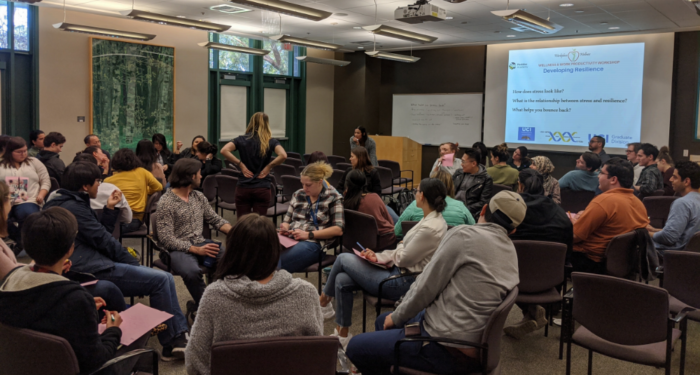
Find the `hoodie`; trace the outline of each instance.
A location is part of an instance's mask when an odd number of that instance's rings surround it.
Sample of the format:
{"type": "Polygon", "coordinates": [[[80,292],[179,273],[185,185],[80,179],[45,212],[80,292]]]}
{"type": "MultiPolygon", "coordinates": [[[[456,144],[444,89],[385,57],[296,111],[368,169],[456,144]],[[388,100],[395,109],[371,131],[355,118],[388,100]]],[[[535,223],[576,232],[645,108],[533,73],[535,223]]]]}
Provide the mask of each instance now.
{"type": "Polygon", "coordinates": [[[527,240],[553,242],[562,243],[567,246],[567,262],[573,250],[573,226],[565,211],[550,198],[542,195],[521,194],[527,206],[526,216],[522,223],[517,227],[516,232],[510,235],[511,240],[527,240]]]}
{"type": "Polygon", "coordinates": [[[60,186],[65,168],[64,162],[60,159],[59,154],[51,151],[43,150],[36,155],[37,159],[43,163],[46,168],[48,172],[50,177],[55,178],[58,182],[60,186]]]}
{"type": "Polygon", "coordinates": [[[493,180],[483,165],[479,165],[479,169],[477,173],[473,174],[466,174],[460,168],[453,176],[453,181],[455,188],[455,199],[462,201],[470,212],[474,218],[478,218],[484,205],[487,204],[493,185],[493,180]]]}
{"type": "Polygon", "coordinates": [[[28,329],[64,338],[71,346],[76,356],[81,374],[88,374],[96,370],[106,362],[114,357],[120,342],[122,331],[117,327],[108,328],[100,335],[98,331],[98,313],[92,296],[80,285],[54,273],[35,273],[27,266],[20,266],[11,271],[0,285],[0,323],[17,328],[28,329]]]}
{"type": "Polygon", "coordinates": [[[211,284],[206,288],[198,309],[197,315],[186,350],[185,357],[187,373],[206,375],[210,374],[211,347],[214,343],[231,340],[241,340],[268,337],[293,336],[321,336],[323,332],[323,320],[316,288],[305,280],[292,278],[291,274],[283,270],[275,271],[272,279],[265,285],[244,276],[237,279],[233,276],[228,276],[211,284]]]}

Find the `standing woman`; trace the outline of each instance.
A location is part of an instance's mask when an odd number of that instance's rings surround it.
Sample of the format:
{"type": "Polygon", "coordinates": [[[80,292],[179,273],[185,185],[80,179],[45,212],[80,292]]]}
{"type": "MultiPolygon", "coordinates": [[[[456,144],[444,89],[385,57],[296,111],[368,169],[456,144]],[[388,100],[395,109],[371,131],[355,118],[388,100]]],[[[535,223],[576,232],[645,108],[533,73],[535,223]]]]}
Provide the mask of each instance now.
{"type": "MultiPolygon", "coordinates": [[[[152,136],[152,141],[156,150],[157,154],[157,161],[163,168],[166,177],[169,175],[174,164],[177,160],[176,155],[168,149],[167,141],[164,134],[157,133],[152,136]]],[[[180,148],[182,147],[182,142],[177,141],[177,147],[180,148]]]]}
{"type": "Polygon", "coordinates": [[[205,136],[198,135],[193,138],[191,146],[187,148],[180,152],[180,150],[182,143],[178,141],[177,143],[177,147],[174,151],[175,156],[176,154],[176,159],[184,158],[188,158],[197,159],[196,153],[197,149],[197,145],[202,142],[206,141],[205,136]]]}
{"type": "Polygon", "coordinates": [[[202,161],[201,180],[202,182],[207,176],[216,174],[221,172],[223,165],[222,161],[216,157],[217,151],[217,147],[205,141],[203,141],[197,145],[197,150],[196,155],[198,160],[202,161]]]}
{"type": "Polygon", "coordinates": [[[519,172],[530,167],[531,163],[531,159],[527,157],[528,153],[528,149],[524,146],[519,146],[514,152],[512,158],[508,163],[508,165],[515,169],[519,172]]]}
{"type": "Polygon", "coordinates": [[[3,159],[0,163],[0,180],[6,182],[9,187],[13,206],[10,212],[10,220],[15,220],[19,226],[7,225],[10,236],[17,244],[14,251],[21,252],[21,230],[24,220],[30,215],[40,210],[50,189],[51,185],[49,174],[42,162],[33,157],[28,157],[26,141],[19,137],[11,137],[4,150],[3,159]]]}
{"type": "Polygon", "coordinates": [[[530,168],[538,171],[544,177],[544,195],[550,198],[558,204],[561,204],[561,199],[560,188],[558,180],[551,175],[555,167],[549,158],[545,156],[536,156],[531,159],[530,168]]]}
{"type": "Polygon", "coordinates": [[[663,146],[659,151],[659,155],[657,157],[657,166],[661,173],[662,173],[664,186],[664,196],[673,196],[676,194],[674,190],[670,180],[675,170],[674,166],[674,162],[670,154],[669,148],[667,146],[663,146]]]}
{"type": "Polygon", "coordinates": [[[243,174],[237,185],[235,201],[238,219],[252,212],[265,216],[271,200],[272,192],[274,188],[270,172],[274,166],[281,165],[287,158],[286,152],[277,139],[272,138],[268,115],[259,111],[253,115],[246,130],[246,134],[238,137],[228,143],[222,148],[221,153],[227,160],[235,165],[243,174]],[[240,160],[231,152],[239,150],[240,160]],[[278,156],[272,161],[273,151],[278,156]]]}
{"type": "Polygon", "coordinates": [[[376,144],[374,140],[368,137],[365,127],[359,127],[355,129],[354,134],[350,139],[351,150],[359,146],[364,147],[369,155],[372,166],[376,167],[378,165],[376,153],[376,144]]]}
{"type": "Polygon", "coordinates": [[[136,155],[142,163],[143,168],[151,172],[156,179],[164,186],[166,179],[163,166],[157,162],[158,154],[153,143],[146,139],[139,141],[136,148],[136,155]]]}

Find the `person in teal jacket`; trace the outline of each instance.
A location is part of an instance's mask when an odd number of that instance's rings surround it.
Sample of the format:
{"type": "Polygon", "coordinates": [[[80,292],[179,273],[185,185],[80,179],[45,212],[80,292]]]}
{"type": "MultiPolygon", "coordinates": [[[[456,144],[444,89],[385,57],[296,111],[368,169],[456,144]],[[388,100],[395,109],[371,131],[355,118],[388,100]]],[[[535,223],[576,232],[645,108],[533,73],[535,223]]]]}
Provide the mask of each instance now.
{"type": "MultiPolygon", "coordinates": [[[[447,194],[446,201],[447,205],[445,209],[442,213],[444,219],[449,226],[468,225],[474,225],[475,221],[472,215],[463,202],[453,199],[455,194],[455,188],[451,175],[443,170],[431,173],[431,178],[436,178],[442,181],[445,185],[447,189],[447,194]]],[[[403,236],[401,224],[404,221],[420,221],[423,217],[423,210],[417,207],[416,203],[414,200],[404,211],[396,222],[394,230],[396,237],[403,236]]]]}

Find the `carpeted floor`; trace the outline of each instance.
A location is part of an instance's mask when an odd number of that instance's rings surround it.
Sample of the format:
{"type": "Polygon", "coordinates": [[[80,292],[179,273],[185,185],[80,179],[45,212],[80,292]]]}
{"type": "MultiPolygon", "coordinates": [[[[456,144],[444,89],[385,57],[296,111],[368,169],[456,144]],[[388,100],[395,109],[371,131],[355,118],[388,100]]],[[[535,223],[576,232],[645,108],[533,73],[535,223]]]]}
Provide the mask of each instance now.
{"type": "MultiPolygon", "coordinates": [[[[565,374],[565,360],[558,360],[559,336],[559,327],[551,326],[549,332],[549,337],[544,337],[543,329],[531,334],[518,341],[506,335],[502,337],[501,353],[502,375],[517,374],[565,374]]],[[[593,374],[636,375],[657,375],[664,374],[664,369],[632,364],[597,354],[593,356],[593,374]]],[[[700,375],[700,322],[688,322],[688,342],[686,358],[686,374],[692,375],[696,374],[700,375]]],[[[572,374],[587,374],[587,351],[574,345],[572,349],[572,374]]],[[[350,331],[353,335],[362,334],[362,296],[359,292],[355,297],[353,312],[353,324],[350,331]]],[[[168,375],[186,375],[184,361],[166,363],[161,361],[159,374],[168,375]]],[[[180,277],[175,277],[177,290],[182,310],[185,311],[185,304],[191,298],[180,277]]],[[[516,323],[523,318],[519,308],[514,307],[508,318],[506,326],[516,323]]],[[[672,374],[678,374],[680,361],[680,342],[673,356],[672,374]]],[[[369,307],[367,314],[367,331],[374,331],[375,311],[369,307]]],[[[125,240],[125,245],[140,250],[140,240],[125,240]]],[[[332,333],[336,323],[332,321],[325,324],[324,334],[328,335],[332,333]]],[[[147,346],[160,350],[161,348],[156,338],[151,338],[147,346]]],[[[315,286],[317,282],[316,274],[310,274],[307,280],[315,286]]],[[[235,220],[230,212],[226,212],[225,218],[233,222],[235,220]]],[[[148,298],[135,300],[148,306],[148,298]]],[[[225,242],[225,236],[220,233],[217,239],[225,242]]],[[[305,274],[295,274],[295,277],[305,278],[305,274]]],[[[28,262],[29,258],[24,258],[20,261],[28,262]]]]}

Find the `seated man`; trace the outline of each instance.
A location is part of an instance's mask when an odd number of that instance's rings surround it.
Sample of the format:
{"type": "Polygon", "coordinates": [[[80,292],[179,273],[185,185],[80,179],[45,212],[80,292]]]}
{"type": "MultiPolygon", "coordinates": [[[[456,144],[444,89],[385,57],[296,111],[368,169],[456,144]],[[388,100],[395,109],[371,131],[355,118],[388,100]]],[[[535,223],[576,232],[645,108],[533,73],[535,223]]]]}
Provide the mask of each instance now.
{"type": "Polygon", "coordinates": [[[112,235],[119,213],[115,206],[122,199],[119,191],[113,193],[105,207],[100,222],[90,206],[90,199],[96,198],[100,182],[101,172],[95,164],[86,162],[79,162],[70,164],[65,170],[63,186],[43,208],[62,207],[71,212],[78,221],[78,233],[75,242],[75,252],[70,258],[73,270],[94,275],[99,280],[108,280],[115,284],[126,297],[137,296],[150,296],[150,306],[174,316],[165,322],[167,329],[158,335],[163,350],[162,357],[166,361],[184,357],[184,352],[187,341],[185,334],[188,330],[187,322],[179,306],[174,280],[171,274],[139,265],[139,261],[130,254],[112,235]]]}
{"type": "Polygon", "coordinates": [[[697,192],[700,187],[700,166],[695,162],[677,162],[671,181],[673,188],[677,195],[682,196],[672,203],[669,215],[663,229],[659,229],[648,226],[649,231],[653,236],[653,240],[656,248],[661,254],[666,250],[680,250],[684,249],[692,236],[700,230],[700,193],[697,192]]]}
{"type": "Polygon", "coordinates": [[[211,270],[215,270],[216,260],[222,256],[223,248],[202,236],[204,222],[227,234],[231,228],[229,222],[218,216],[212,208],[204,194],[194,189],[200,186],[201,180],[201,163],[193,159],[180,159],[175,163],[169,179],[171,188],[162,196],[158,204],[156,225],[158,232],[158,240],[161,246],[170,251],[173,271],[182,277],[187,288],[195,302],[194,311],[198,307],[206,286],[199,266],[203,264],[208,265],[211,270]],[[215,260],[210,263],[205,263],[207,256],[215,260]]]}
{"type": "Polygon", "coordinates": [[[560,189],[569,189],[575,191],[591,191],[595,192],[598,186],[598,174],[597,170],[601,167],[601,160],[599,156],[592,152],[584,152],[576,161],[576,169],[573,170],[565,174],[559,181],[560,189]]]}
{"type": "Polygon", "coordinates": [[[594,198],[589,204],[586,209],[577,219],[572,217],[572,221],[574,225],[574,245],[571,260],[574,272],[605,273],[605,265],[603,261],[608,244],[614,237],[634,231],[640,228],[646,228],[649,223],[646,209],[640,200],[633,195],[632,184],[634,176],[633,167],[629,161],[614,157],[604,164],[598,178],[602,193],[594,198]]]}
{"type": "MultiPolygon", "coordinates": [[[[411,323],[419,323],[421,336],[434,336],[474,342],[480,342],[484,328],[490,316],[503,301],[508,293],[519,284],[517,253],[507,234],[513,233],[526,215],[526,204],[518,194],[508,191],[501,191],[483,208],[477,225],[456,227],[447,233],[431,260],[404,297],[402,302],[394,312],[381,315],[375,322],[375,332],[360,334],[351,339],[347,348],[347,356],[362,374],[389,374],[391,365],[395,365],[394,349],[397,341],[405,337],[404,327],[411,323]]],[[[469,373],[477,371],[480,367],[478,352],[476,348],[453,346],[447,347],[437,343],[414,342],[401,345],[401,366],[432,373],[469,373]]]]}
{"type": "Polygon", "coordinates": [[[443,143],[439,146],[439,156],[436,160],[431,170],[430,174],[435,173],[440,170],[442,170],[448,173],[452,176],[456,172],[462,168],[461,165],[462,160],[456,158],[456,153],[458,149],[459,145],[458,143],[447,142],[443,143]],[[453,164],[450,166],[443,165],[446,155],[451,155],[453,159],[453,164]]]}
{"type": "Polygon", "coordinates": [[[13,327],[28,329],[61,337],[67,340],[74,352],[77,359],[81,374],[89,374],[101,367],[105,362],[113,358],[119,345],[122,333],[120,327],[121,319],[117,311],[108,311],[115,319],[106,319],[107,328],[102,334],[98,334],[98,309],[105,307],[102,298],[94,298],[80,285],[61,276],[64,265],[73,253],[78,226],[76,219],[70,212],[61,208],[51,208],[30,215],[24,223],[22,230],[25,251],[37,263],[33,266],[19,266],[11,271],[3,281],[0,287],[0,322],[13,327]]]}
{"type": "Polygon", "coordinates": [[[453,181],[456,193],[455,199],[463,202],[474,218],[477,218],[483,207],[485,205],[493,187],[493,180],[487,172],[485,166],[478,164],[481,158],[481,154],[479,150],[475,148],[466,148],[462,157],[461,169],[457,170],[453,175],[453,181]]]}
{"type": "Polygon", "coordinates": [[[637,182],[634,186],[635,195],[642,199],[647,196],[651,196],[657,190],[664,189],[663,176],[656,164],[656,158],[660,151],[653,145],[648,143],[643,143],[637,155],[637,160],[638,164],[644,167],[637,182]]]}
{"type": "Polygon", "coordinates": [[[64,162],[60,159],[59,154],[62,150],[63,147],[66,142],[66,138],[60,133],[56,132],[52,132],[45,136],[44,141],[45,146],[36,156],[45,166],[49,174],[49,176],[55,178],[60,185],[65,167],[64,162]]]}

